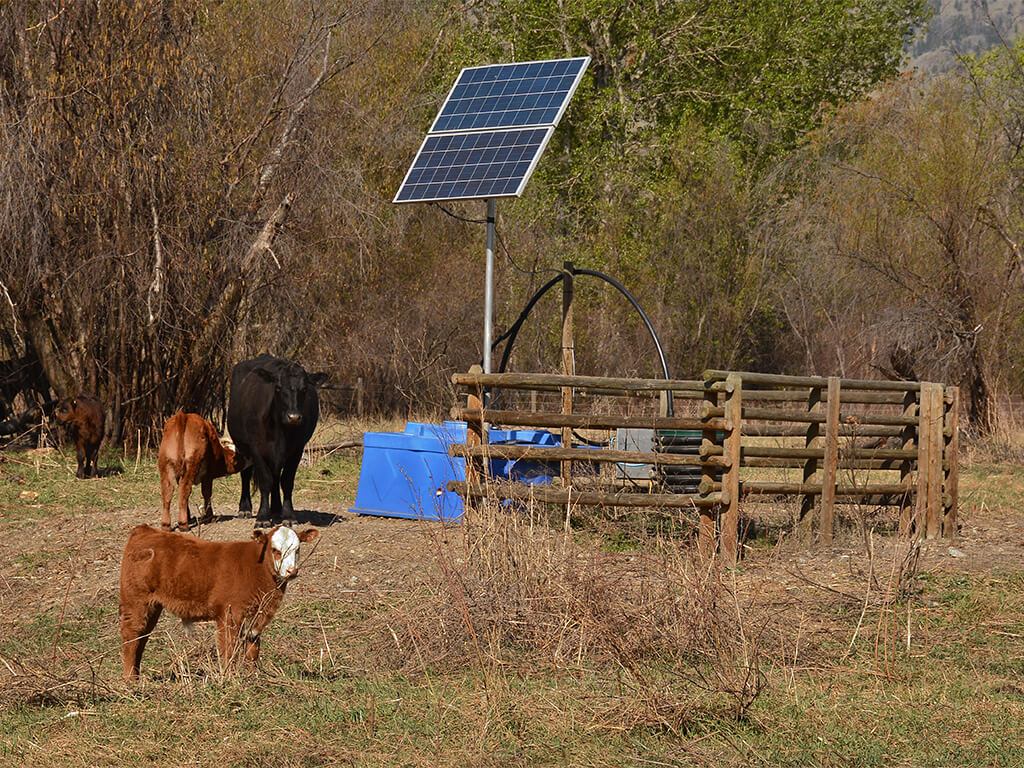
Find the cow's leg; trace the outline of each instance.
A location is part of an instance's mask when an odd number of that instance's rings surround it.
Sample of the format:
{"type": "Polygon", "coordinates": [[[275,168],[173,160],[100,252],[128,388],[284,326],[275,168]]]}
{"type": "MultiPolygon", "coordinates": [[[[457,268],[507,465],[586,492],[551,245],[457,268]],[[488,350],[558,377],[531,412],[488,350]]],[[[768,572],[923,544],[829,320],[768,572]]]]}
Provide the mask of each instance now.
{"type": "Polygon", "coordinates": [[[288,458],[284,465],[281,475],[280,484],[282,495],[282,517],[285,522],[296,522],[296,517],[293,506],[292,499],[295,477],[300,460],[302,455],[300,451],[296,456],[288,458]]]}
{"type": "Polygon", "coordinates": [[[138,678],[140,669],[141,659],[145,646],[162,612],[162,608],[160,604],[145,606],[120,606],[120,624],[122,640],[123,672],[125,681],[132,681],[138,678]]]}
{"type": "Polygon", "coordinates": [[[280,473],[275,473],[272,477],[271,493],[270,498],[270,514],[272,522],[276,525],[281,523],[282,511],[280,473]]]}
{"type": "Polygon", "coordinates": [[[165,530],[171,530],[171,525],[170,508],[174,493],[176,484],[176,480],[173,472],[170,467],[166,467],[166,471],[161,476],[161,494],[162,500],[161,527],[165,530]]]}
{"type": "Polygon", "coordinates": [[[257,664],[260,650],[260,635],[256,635],[251,638],[246,638],[246,643],[245,654],[247,659],[254,664],[257,664]]]}
{"type": "Polygon", "coordinates": [[[238,652],[238,644],[242,637],[242,629],[244,625],[244,617],[233,610],[232,606],[229,605],[222,616],[217,619],[217,639],[222,669],[226,670],[229,665],[233,663],[238,652]]]}
{"type": "Polygon", "coordinates": [[[254,469],[255,467],[251,466],[242,470],[240,474],[241,478],[241,493],[238,510],[240,517],[248,517],[252,512],[252,505],[250,493],[250,484],[254,469]]]}
{"type": "Polygon", "coordinates": [[[186,461],[185,471],[179,481],[178,524],[179,530],[188,530],[190,523],[190,516],[188,506],[188,502],[195,479],[196,471],[194,464],[191,465],[186,461]]]}
{"type": "Polygon", "coordinates": [[[76,447],[77,467],[76,478],[80,479],[84,479],[87,477],[86,470],[87,465],[86,460],[86,454],[84,446],[79,443],[76,447]]]}
{"type": "Polygon", "coordinates": [[[236,643],[236,639],[238,628],[231,619],[229,607],[229,612],[217,620],[217,635],[218,649],[220,657],[221,668],[226,669],[231,663],[236,643]]]}
{"type": "Polygon", "coordinates": [[[265,463],[261,463],[257,467],[256,475],[260,490],[260,505],[256,517],[256,527],[267,527],[271,525],[273,519],[280,519],[280,502],[278,486],[278,480],[275,473],[272,473],[265,463]]]}
{"type": "Polygon", "coordinates": [[[89,477],[98,477],[98,464],[99,442],[96,443],[88,448],[87,457],[87,472],[89,477]]]}
{"type": "Polygon", "coordinates": [[[203,501],[203,513],[200,519],[201,523],[206,524],[213,523],[214,517],[212,503],[212,477],[207,476],[202,479],[201,484],[201,490],[203,501]]]}

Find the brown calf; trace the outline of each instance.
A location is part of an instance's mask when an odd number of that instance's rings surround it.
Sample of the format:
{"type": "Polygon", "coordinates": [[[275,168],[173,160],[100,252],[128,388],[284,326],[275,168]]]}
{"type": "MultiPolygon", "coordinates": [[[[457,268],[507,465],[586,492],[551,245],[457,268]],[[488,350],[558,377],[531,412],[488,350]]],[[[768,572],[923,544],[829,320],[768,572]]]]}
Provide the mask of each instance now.
{"type": "Polygon", "coordinates": [[[261,633],[279,608],[288,583],[298,572],[300,542],[312,542],[320,533],[312,527],[298,535],[288,527],[278,526],[266,532],[256,531],[250,541],[214,542],[178,533],[167,532],[147,526],[137,526],[130,534],[122,557],[119,610],[124,677],[128,682],[138,678],[143,650],[164,608],[181,619],[186,627],[197,621],[216,621],[218,645],[222,665],[227,665],[234,657],[237,641],[245,641],[245,657],[254,663],[258,660],[261,633]]]}
{"type": "Polygon", "coordinates": [[[98,470],[97,465],[98,449],[104,434],[105,416],[100,400],[89,394],[81,393],[76,397],[63,398],[57,405],[55,411],[55,419],[62,424],[69,440],[75,443],[78,466],[76,478],[95,477],[98,470]]]}
{"type": "Polygon", "coordinates": [[[159,451],[158,468],[161,479],[162,507],[161,525],[166,531],[171,529],[170,507],[176,485],[179,491],[178,512],[178,528],[187,530],[191,521],[188,502],[193,485],[199,482],[203,499],[203,512],[201,522],[208,523],[213,521],[212,496],[212,480],[240,471],[245,465],[236,456],[234,451],[222,444],[213,425],[196,414],[179,412],[170,417],[165,424],[159,451]]]}

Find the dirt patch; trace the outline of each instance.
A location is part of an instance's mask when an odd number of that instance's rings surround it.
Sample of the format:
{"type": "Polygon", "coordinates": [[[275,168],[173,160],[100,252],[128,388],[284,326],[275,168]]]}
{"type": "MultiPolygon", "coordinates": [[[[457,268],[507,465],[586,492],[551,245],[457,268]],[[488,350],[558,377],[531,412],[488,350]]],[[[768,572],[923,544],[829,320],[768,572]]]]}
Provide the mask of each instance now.
{"type": "MultiPolygon", "coordinates": [[[[0,539],[0,561],[6,564],[0,579],[0,631],[43,614],[56,616],[73,613],[83,606],[117,603],[121,552],[131,529],[140,524],[156,524],[152,510],[127,510],[118,512],[8,522],[0,539]]],[[[453,528],[413,520],[360,516],[346,512],[343,504],[318,504],[316,511],[298,510],[301,528],[313,517],[322,533],[315,545],[304,548],[301,573],[289,592],[288,601],[306,598],[328,598],[364,600],[368,589],[380,599],[395,600],[420,585],[429,584],[439,578],[437,548],[444,545],[453,528]]],[[[189,533],[215,541],[249,538],[253,529],[253,518],[228,517],[189,533]]]]}
{"type": "MultiPolygon", "coordinates": [[[[304,549],[301,575],[288,592],[288,604],[309,600],[337,600],[357,606],[397,605],[437,585],[443,579],[442,562],[458,567],[464,555],[462,526],[402,519],[352,515],[344,503],[304,502],[297,498],[299,509],[300,528],[313,522],[323,532],[315,545],[304,549]]],[[[6,564],[0,576],[0,633],[47,615],[57,621],[89,608],[108,611],[117,604],[121,550],[132,526],[156,523],[154,510],[131,509],[93,514],[7,521],[0,539],[0,562],[6,564]]],[[[783,536],[782,545],[748,544],[737,577],[737,591],[779,609],[799,604],[801,611],[830,600],[861,601],[871,579],[875,589],[883,589],[898,560],[907,556],[890,534],[867,537],[854,530],[843,531],[832,548],[800,547],[783,536]]],[[[971,508],[962,512],[961,535],[955,539],[924,542],[916,556],[916,570],[936,573],[979,572],[1018,568],[1024,557],[1024,521],[971,508]]],[[[190,533],[214,540],[244,539],[252,534],[252,518],[228,517],[190,533]]]]}

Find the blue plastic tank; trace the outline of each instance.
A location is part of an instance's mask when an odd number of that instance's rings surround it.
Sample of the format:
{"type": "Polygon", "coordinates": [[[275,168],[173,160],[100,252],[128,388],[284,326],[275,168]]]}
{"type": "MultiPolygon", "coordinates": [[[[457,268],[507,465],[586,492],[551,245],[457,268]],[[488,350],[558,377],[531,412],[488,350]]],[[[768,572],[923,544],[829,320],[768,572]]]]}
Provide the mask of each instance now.
{"type": "MultiPolygon", "coordinates": [[[[441,424],[408,422],[403,433],[365,433],[359,482],[354,506],[349,509],[351,513],[416,519],[453,521],[461,517],[464,510],[461,496],[446,489],[450,480],[465,481],[465,459],[448,456],[449,445],[466,443],[467,425],[460,421],[446,421],[441,424]]],[[[519,460],[492,460],[491,476],[535,484],[548,483],[560,471],[557,463],[519,460]]],[[[544,430],[492,430],[489,434],[490,444],[535,445],[559,446],[559,437],[544,430]]]]}

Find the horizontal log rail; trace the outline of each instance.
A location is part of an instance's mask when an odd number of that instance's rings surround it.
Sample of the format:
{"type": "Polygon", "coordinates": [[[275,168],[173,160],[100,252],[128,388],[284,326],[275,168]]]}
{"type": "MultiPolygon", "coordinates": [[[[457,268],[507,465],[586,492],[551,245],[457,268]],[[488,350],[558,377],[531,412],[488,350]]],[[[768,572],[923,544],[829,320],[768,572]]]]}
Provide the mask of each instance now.
{"type": "MultiPolygon", "coordinates": [[[[823,424],[826,420],[826,414],[821,412],[766,408],[745,407],[742,410],[742,417],[746,419],[780,421],[823,424]]],[[[913,426],[918,424],[919,420],[918,416],[910,416],[879,414],[850,414],[854,421],[843,419],[848,425],[857,424],[888,426],[913,426]]],[[[718,407],[704,406],[701,411],[701,417],[707,419],[720,418],[724,417],[724,408],[718,407]]]]}
{"type": "MultiPolygon", "coordinates": [[[[788,426],[780,424],[771,424],[744,422],[741,427],[741,435],[746,436],[783,437],[804,437],[807,432],[807,426],[788,426]]],[[[848,437],[896,437],[904,434],[905,427],[895,426],[863,426],[859,424],[840,424],[838,428],[838,435],[848,437]]]]}
{"type": "Polygon", "coordinates": [[[514,460],[525,459],[541,461],[561,461],[566,460],[592,462],[621,463],[699,467],[705,465],[721,468],[729,466],[727,460],[720,456],[712,457],[702,460],[699,455],[675,454],[624,451],[599,448],[594,449],[523,445],[494,445],[467,446],[460,444],[449,445],[449,455],[455,457],[503,460],[514,460]]]}
{"type": "MultiPolygon", "coordinates": [[[[847,459],[840,457],[837,461],[837,469],[852,470],[903,471],[906,461],[897,459],[847,459]]],[[[799,458],[774,458],[752,457],[742,457],[742,463],[743,467],[760,468],[787,468],[794,469],[803,467],[807,460],[799,458]]],[[[944,462],[943,466],[948,469],[948,462],[944,462]]]]}
{"type": "MultiPolygon", "coordinates": [[[[804,387],[819,389],[826,389],[828,385],[828,377],[810,377],[749,372],[741,372],[741,377],[744,385],[763,386],[804,387]]],[[[896,381],[851,379],[839,378],[840,389],[912,392],[920,392],[922,382],[912,381],[896,381]]],[[[722,370],[707,369],[701,375],[706,387],[726,391],[726,380],[731,372],[722,370]]]]}
{"type": "MultiPolygon", "coordinates": [[[[659,397],[663,390],[647,389],[633,391],[625,389],[589,386],[576,392],[575,395],[582,400],[592,396],[600,396],[636,399],[655,399],[659,397]]],[[[500,391],[504,389],[519,391],[525,391],[549,393],[560,393],[564,387],[552,384],[539,384],[528,389],[521,387],[514,388],[497,386],[488,388],[494,391],[500,391]]],[[[700,400],[703,396],[703,391],[679,390],[673,390],[673,396],[678,399],[700,400]]]]}
{"type": "Polygon", "coordinates": [[[625,416],[602,414],[561,414],[545,412],[523,412],[519,411],[461,408],[452,408],[450,412],[451,418],[509,426],[525,426],[559,428],[567,427],[579,429],[607,429],[644,427],[653,429],[680,430],[723,429],[725,425],[724,419],[715,419],[703,420],[695,417],[625,416]]]}
{"type": "MultiPolygon", "coordinates": [[[[740,481],[741,497],[752,494],[809,495],[819,495],[824,492],[822,484],[763,481],[740,481]]],[[[836,485],[835,490],[836,496],[891,495],[912,493],[915,488],[902,483],[866,483],[853,485],[836,485]]],[[[705,495],[721,491],[721,483],[707,483],[702,481],[698,486],[701,494],[705,495]]]]}
{"type": "Polygon", "coordinates": [[[709,508],[723,504],[723,496],[717,493],[704,496],[680,494],[665,494],[638,492],[602,492],[560,488],[548,486],[497,482],[468,484],[462,481],[448,481],[447,490],[473,498],[491,498],[559,504],[576,504],[584,506],[646,507],[655,508],[709,508]]]}
{"type": "Polygon", "coordinates": [[[704,393],[704,382],[699,380],[635,379],[631,378],[532,373],[528,374],[505,373],[489,374],[454,373],[451,378],[453,384],[462,387],[501,388],[512,389],[536,389],[540,387],[549,387],[558,388],[567,386],[582,390],[601,389],[631,392],[649,391],[654,392],[667,391],[704,393]]]}
{"type": "MultiPolygon", "coordinates": [[[[800,402],[807,403],[811,401],[812,396],[818,396],[818,390],[808,388],[796,390],[750,390],[744,389],[743,395],[744,401],[753,402],[800,402]]],[[[905,402],[905,394],[893,392],[850,391],[842,393],[841,399],[843,403],[903,406],[905,402]]],[[[820,402],[828,402],[827,389],[820,392],[820,402]]]]}
{"type": "MultiPolygon", "coordinates": [[[[819,447],[801,448],[751,445],[741,444],[741,457],[778,458],[824,459],[826,453],[824,449],[819,447]]],[[[916,459],[918,452],[914,449],[859,448],[844,448],[840,450],[840,455],[853,459],[870,459],[909,460],[916,459]]]]}

